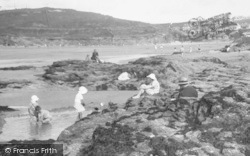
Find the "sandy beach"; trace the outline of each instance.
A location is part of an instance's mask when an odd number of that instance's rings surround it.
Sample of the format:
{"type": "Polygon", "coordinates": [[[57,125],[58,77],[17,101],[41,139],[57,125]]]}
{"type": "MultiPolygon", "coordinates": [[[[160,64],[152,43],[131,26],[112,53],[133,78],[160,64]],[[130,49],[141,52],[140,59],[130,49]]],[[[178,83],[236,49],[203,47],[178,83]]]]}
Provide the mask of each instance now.
{"type": "MultiPolygon", "coordinates": [[[[9,123],[23,123],[24,125],[23,130],[12,132],[16,134],[9,138],[9,140],[13,139],[18,136],[18,132],[22,134],[27,132],[27,127],[30,127],[27,117],[27,107],[29,103],[31,95],[38,95],[40,99],[39,104],[45,109],[52,111],[64,108],[72,112],[68,114],[71,120],[61,120],[60,117],[56,118],[57,122],[62,126],[58,126],[60,131],[72,124],[75,119],[76,114],[72,109],[74,97],[77,92],[77,88],[72,88],[64,86],[57,86],[48,84],[43,81],[41,77],[47,65],[51,65],[55,61],[73,59],[85,59],[87,54],[91,55],[93,49],[97,49],[101,58],[105,61],[119,64],[126,63],[131,60],[137,59],[142,57],[146,57],[158,55],[171,55],[173,51],[174,47],[179,47],[182,45],[165,45],[163,49],[154,50],[154,46],[131,46],[117,47],[113,46],[93,47],[76,47],[58,48],[54,47],[44,48],[1,48],[0,55],[0,68],[26,65],[30,65],[35,67],[34,69],[24,70],[1,70],[0,80],[4,81],[11,80],[26,80],[31,82],[31,84],[20,89],[8,88],[1,89],[0,98],[1,106],[8,106],[20,110],[15,112],[9,113],[6,115],[11,118],[6,119],[7,122],[3,129],[2,137],[6,140],[6,138],[10,134],[5,132],[12,129],[9,123]],[[21,114],[22,118],[18,118],[21,114]]],[[[101,102],[107,104],[108,102],[112,102],[120,104],[124,103],[128,98],[136,94],[138,91],[90,91],[85,97],[85,99],[90,111],[92,108],[90,107],[100,104],[101,102]]],[[[223,57],[223,54],[217,54],[213,51],[224,46],[228,42],[222,42],[219,44],[216,42],[209,42],[207,43],[195,43],[183,44],[187,50],[189,46],[198,47],[199,44],[202,50],[207,52],[205,54],[196,52],[191,55],[187,53],[186,58],[191,57],[193,58],[205,55],[215,55],[223,57]]],[[[35,137],[36,139],[48,139],[48,137],[43,137],[37,134],[35,137]]],[[[28,135],[18,139],[30,139],[34,138],[28,135]]],[[[56,137],[60,133],[51,133],[54,135],[50,138],[56,139],[56,137]]],[[[54,114],[55,116],[59,116],[65,111],[54,114]]],[[[58,129],[52,129],[51,132],[58,131],[58,129]]],[[[178,54],[176,57],[180,57],[178,54]]]]}

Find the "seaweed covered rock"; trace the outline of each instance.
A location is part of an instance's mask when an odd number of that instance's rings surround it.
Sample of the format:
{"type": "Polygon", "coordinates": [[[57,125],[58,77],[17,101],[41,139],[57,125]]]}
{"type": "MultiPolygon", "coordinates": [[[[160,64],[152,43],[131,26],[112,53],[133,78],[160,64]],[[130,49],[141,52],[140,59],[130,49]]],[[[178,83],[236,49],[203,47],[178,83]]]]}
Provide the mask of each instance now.
{"type": "Polygon", "coordinates": [[[153,155],[172,156],[195,155],[201,156],[220,155],[224,156],[231,155],[246,155],[249,151],[249,141],[250,120],[249,105],[244,102],[243,93],[245,88],[233,86],[229,86],[222,89],[218,92],[211,92],[207,94],[199,101],[194,102],[199,106],[194,110],[195,105],[190,104],[190,101],[186,101],[172,102],[168,100],[169,95],[165,93],[153,96],[146,96],[135,100],[129,99],[125,105],[125,109],[118,108],[112,102],[108,108],[100,112],[93,113],[62,132],[57,141],[65,143],[67,147],[65,151],[71,153],[70,155],[94,155],[98,156],[105,155],[117,156],[124,155],[132,156],[137,155],[153,155]],[[199,118],[202,114],[204,118],[199,123],[194,119],[199,118]],[[226,99],[231,98],[231,101],[226,99]]]}
{"type": "Polygon", "coordinates": [[[215,57],[207,57],[206,56],[196,59],[192,60],[195,62],[210,62],[218,64],[221,64],[225,66],[227,65],[227,63],[222,61],[219,59],[215,57]]]}
{"type": "Polygon", "coordinates": [[[82,85],[87,86],[91,90],[136,90],[149,74],[154,73],[161,84],[161,88],[169,88],[173,87],[176,80],[181,75],[190,75],[194,71],[193,67],[184,63],[174,62],[169,59],[165,57],[158,57],[143,58],[127,63],[129,64],[119,65],[111,63],[93,63],[85,61],[77,60],[73,60],[59,61],[55,62],[45,70],[43,77],[46,80],[56,84],[63,85],[68,85],[74,87],[82,85]],[[131,76],[129,80],[123,81],[118,80],[119,75],[124,72],[128,72],[131,76]]]}
{"type": "Polygon", "coordinates": [[[109,128],[101,127],[96,128],[94,132],[93,131],[92,140],[93,142],[88,148],[84,149],[80,152],[82,156],[98,155],[109,156],[114,156],[120,154],[128,155],[132,153],[136,138],[133,138],[132,132],[133,134],[134,130],[127,126],[117,125],[116,125],[109,128]]]}
{"type": "Polygon", "coordinates": [[[36,68],[33,66],[28,66],[22,65],[24,66],[10,67],[6,67],[0,68],[0,70],[27,70],[36,68]]]}
{"type": "Polygon", "coordinates": [[[211,92],[207,94],[202,97],[199,103],[199,115],[202,116],[210,117],[218,114],[222,112],[222,110],[224,110],[230,108],[239,108],[239,110],[243,110],[247,108],[250,108],[250,105],[247,105],[242,102],[248,102],[248,94],[245,88],[233,86],[234,85],[231,85],[227,87],[218,92],[211,92]]]}
{"type": "Polygon", "coordinates": [[[23,87],[27,86],[31,84],[31,81],[25,80],[15,80],[1,81],[0,79],[0,89],[7,88],[12,88],[19,89],[23,87]]]}

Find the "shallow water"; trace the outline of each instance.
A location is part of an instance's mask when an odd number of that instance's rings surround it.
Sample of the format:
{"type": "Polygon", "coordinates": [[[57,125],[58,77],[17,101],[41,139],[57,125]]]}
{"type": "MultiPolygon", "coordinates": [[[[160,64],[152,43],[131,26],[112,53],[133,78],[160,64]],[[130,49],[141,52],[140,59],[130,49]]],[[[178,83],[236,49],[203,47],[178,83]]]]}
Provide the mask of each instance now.
{"type": "MultiPolygon", "coordinates": [[[[39,88],[41,89],[20,90],[16,90],[10,93],[4,93],[0,95],[1,105],[7,105],[14,109],[18,109],[19,111],[8,113],[6,119],[6,124],[4,124],[0,138],[1,141],[20,140],[31,140],[35,139],[39,140],[56,139],[62,131],[74,123],[75,123],[77,116],[77,112],[73,109],[74,98],[77,91],[72,89],[63,90],[59,88],[39,88]],[[30,96],[35,93],[40,98],[39,105],[44,109],[50,110],[52,114],[53,119],[50,125],[37,125],[36,122],[30,120],[27,110],[30,99],[30,96]]],[[[125,103],[126,100],[138,91],[91,91],[84,95],[84,100],[86,103],[86,115],[92,111],[94,106],[99,106],[100,102],[106,104],[110,101],[120,104],[125,103]]]]}
{"type": "MultiPolygon", "coordinates": [[[[14,90],[11,92],[4,93],[0,94],[0,105],[5,106],[27,106],[28,108],[30,101],[30,97],[33,95],[37,95],[39,98],[39,105],[44,109],[50,110],[58,108],[62,108],[73,107],[75,95],[77,94],[77,89],[70,89],[62,88],[50,87],[48,86],[44,88],[24,89],[18,90],[14,90]]],[[[117,103],[123,103],[130,97],[137,93],[137,91],[89,91],[88,93],[84,95],[84,101],[85,101],[87,105],[100,104],[101,102],[106,104],[111,101],[117,103]]]]}
{"type": "MultiPolygon", "coordinates": [[[[66,111],[58,113],[60,112],[51,113],[53,117],[51,124],[46,124],[38,125],[34,120],[30,119],[28,115],[23,116],[19,117],[9,117],[5,119],[6,123],[2,129],[3,133],[1,133],[0,138],[1,141],[9,141],[14,139],[17,140],[34,140],[32,139],[41,140],[54,139],[56,140],[60,133],[66,128],[71,125],[75,123],[77,116],[77,112],[73,111],[66,111]]],[[[91,112],[90,111],[86,111],[86,115],[91,112]]]]}

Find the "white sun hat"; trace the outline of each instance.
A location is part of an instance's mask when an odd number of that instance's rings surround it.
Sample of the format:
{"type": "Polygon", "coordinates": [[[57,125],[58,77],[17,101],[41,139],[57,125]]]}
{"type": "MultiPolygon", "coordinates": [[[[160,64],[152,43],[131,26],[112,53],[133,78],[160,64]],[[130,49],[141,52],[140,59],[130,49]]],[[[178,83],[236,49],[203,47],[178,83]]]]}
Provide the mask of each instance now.
{"type": "Polygon", "coordinates": [[[39,99],[37,95],[32,95],[31,98],[32,103],[33,102],[37,102],[39,99]]]}
{"type": "Polygon", "coordinates": [[[188,78],[184,77],[182,77],[179,79],[179,83],[177,84],[181,85],[184,85],[189,84],[188,78]]]}
{"type": "Polygon", "coordinates": [[[88,92],[87,88],[86,88],[83,86],[82,85],[79,89],[79,93],[84,94],[86,94],[88,92]]]}
{"type": "Polygon", "coordinates": [[[155,74],[151,73],[151,74],[146,77],[148,77],[154,80],[157,80],[155,74]]]}

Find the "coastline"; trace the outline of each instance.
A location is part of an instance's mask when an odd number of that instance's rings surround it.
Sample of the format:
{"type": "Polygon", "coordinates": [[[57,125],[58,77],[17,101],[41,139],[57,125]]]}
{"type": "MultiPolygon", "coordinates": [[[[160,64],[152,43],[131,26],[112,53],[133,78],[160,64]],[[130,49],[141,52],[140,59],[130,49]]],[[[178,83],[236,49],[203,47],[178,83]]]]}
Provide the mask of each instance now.
{"type": "MultiPolygon", "coordinates": [[[[116,56],[114,53],[112,56],[106,56],[107,59],[105,60],[111,60],[114,62],[112,63],[121,64],[125,64],[129,62],[130,61],[144,57],[149,57],[159,55],[168,55],[170,50],[169,48],[167,51],[162,50],[156,51],[155,51],[152,46],[150,49],[147,49],[147,53],[143,52],[142,52],[139,54],[128,55],[122,55],[120,54],[116,56]]],[[[32,92],[35,88],[35,90],[37,89],[38,90],[45,87],[47,90],[42,92],[42,93],[46,93],[48,91],[48,87],[47,89],[46,86],[41,85],[37,84],[39,85],[35,84],[37,85],[33,85],[27,89],[33,90],[31,92],[27,93],[27,96],[23,95],[26,92],[22,92],[27,88],[23,88],[18,90],[14,89],[15,90],[9,90],[10,94],[9,93],[9,97],[13,97],[13,95],[18,94],[22,95],[22,98],[25,102],[24,101],[23,105],[27,105],[27,102],[29,102],[30,95],[39,92],[32,92]],[[25,97],[27,98],[24,98],[25,97]]],[[[71,92],[71,96],[69,99],[68,104],[72,105],[72,100],[74,97],[77,90],[71,88],[70,90],[69,88],[69,92],[71,92]]],[[[63,87],[61,88],[57,88],[57,92],[66,88],[63,87]]],[[[5,123],[2,116],[2,123],[1,127],[3,127],[4,123],[5,123]]],[[[27,65],[25,61],[20,65],[27,65]]],[[[31,61],[30,63],[34,63],[34,60],[31,59],[30,61],[31,61]]],[[[39,81],[35,81],[36,83],[39,82],[38,83],[42,82],[40,79],[39,81]]],[[[6,100],[4,101],[8,101],[8,96],[6,96],[6,100]]],[[[63,108],[69,105],[63,105],[65,106],[60,108],[63,108]]],[[[48,96],[44,95],[44,98],[41,99],[43,99],[48,96]]],[[[197,56],[200,56],[200,54],[197,54],[197,56]]],[[[59,98],[56,99],[60,99],[60,96],[59,98]]],[[[38,73],[33,74],[35,75],[36,74],[38,73]]],[[[176,58],[178,57],[177,55],[176,58]]],[[[192,56],[187,56],[190,57],[192,56]]],[[[14,70],[13,73],[15,72],[14,70]]],[[[98,92],[100,93],[99,90],[98,92]]],[[[66,94],[61,94],[64,95],[66,94]]],[[[97,101],[100,102],[102,101],[97,101]]],[[[29,61],[27,62],[29,63],[29,61]]],[[[34,77],[36,76],[32,76],[34,77]]],[[[16,78],[18,78],[17,76],[16,78]]],[[[37,77],[36,79],[38,79],[37,77]]],[[[3,95],[2,93],[1,95],[3,95]]],[[[17,101],[19,101],[18,99],[17,101]]],[[[42,69],[41,70],[42,72],[42,69]]]]}

